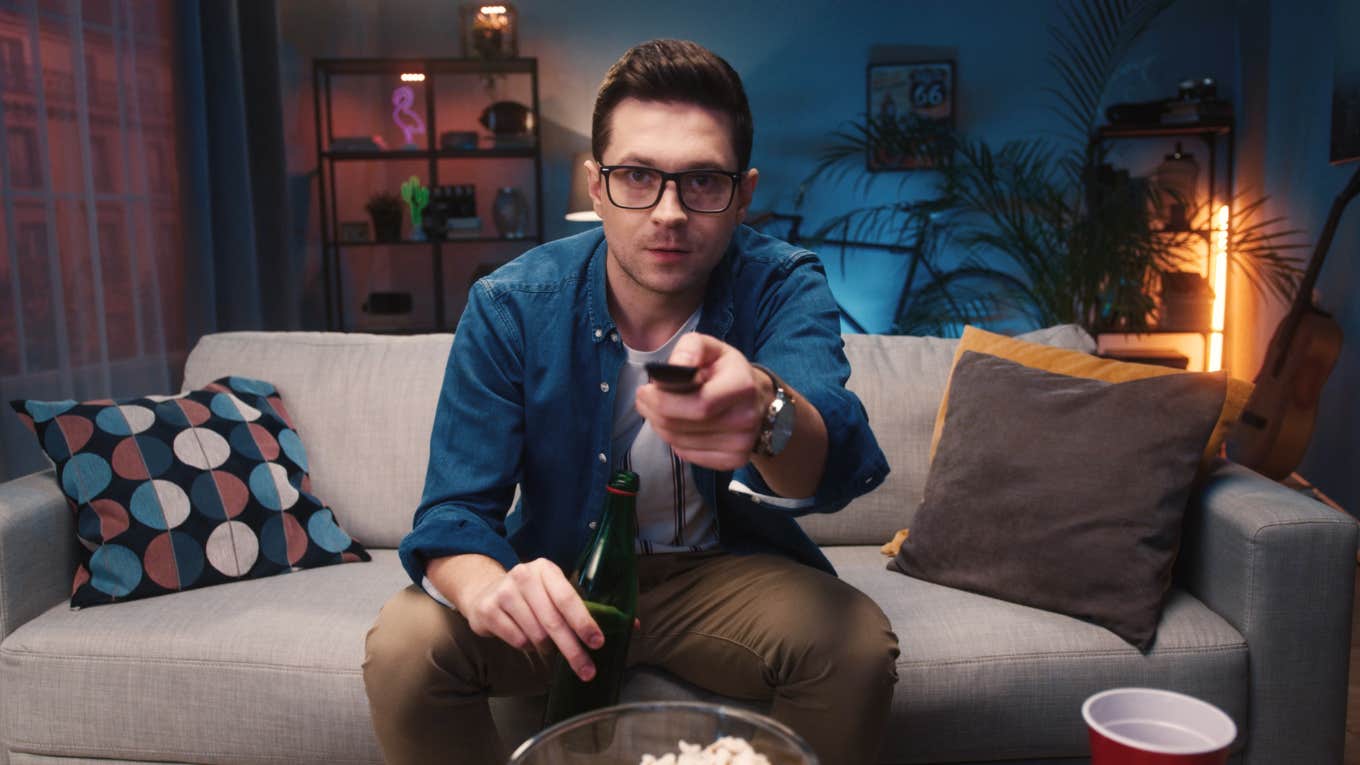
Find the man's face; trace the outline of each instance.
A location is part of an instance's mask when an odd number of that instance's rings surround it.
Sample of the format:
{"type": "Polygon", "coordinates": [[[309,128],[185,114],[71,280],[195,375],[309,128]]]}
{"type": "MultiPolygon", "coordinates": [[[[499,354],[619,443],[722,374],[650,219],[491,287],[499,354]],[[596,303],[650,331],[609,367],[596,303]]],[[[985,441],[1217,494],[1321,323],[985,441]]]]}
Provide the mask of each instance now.
{"type": "MultiPolygon", "coordinates": [[[[660,201],[649,209],[622,209],[611,202],[598,166],[590,162],[590,191],[596,213],[601,217],[608,246],[610,287],[616,298],[621,290],[640,297],[651,296],[664,300],[702,296],[709,274],[721,259],[736,226],[744,219],[756,184],[757,174],[753,169],[744,174],[729,209],[719,213],[697,213],[683,208],[674,182],[666,181],[660,201]]],[[[731,136],[730,121],[726,114],[690,103],[629,100],[621,101],[612,113],[610,139],[602,157],[604,165],[637,165],[668,172],[699,170],[737,171],[737,159],[731,136]]]]}

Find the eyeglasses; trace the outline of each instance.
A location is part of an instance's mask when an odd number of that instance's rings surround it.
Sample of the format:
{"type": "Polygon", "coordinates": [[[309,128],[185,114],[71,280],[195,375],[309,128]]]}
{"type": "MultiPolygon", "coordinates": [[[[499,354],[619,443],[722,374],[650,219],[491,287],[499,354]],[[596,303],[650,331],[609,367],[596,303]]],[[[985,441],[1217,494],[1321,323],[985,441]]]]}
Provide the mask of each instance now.
{"type": "Polygon", "coordinates": [[[741,174],[715,170],[697,170],[669,173],[643,166],[616,165],[599,167],[604,178],[607,194],[612,204],[623,209],[648,209],[658,204],[664,192],[666,182],[674,180],[681,205],[690,212],[703,213],[722,213],[730,207],[741,174]]]}

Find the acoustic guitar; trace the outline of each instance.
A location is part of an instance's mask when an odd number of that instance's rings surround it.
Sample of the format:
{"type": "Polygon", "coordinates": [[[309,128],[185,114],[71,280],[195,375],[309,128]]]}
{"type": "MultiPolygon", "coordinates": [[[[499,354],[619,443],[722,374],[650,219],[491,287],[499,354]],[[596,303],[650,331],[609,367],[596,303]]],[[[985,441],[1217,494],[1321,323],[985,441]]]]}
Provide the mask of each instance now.
{"type": "Polygon", "coordinates": [[[1360,191],[1360,168],[1333,202],[1323,230],[1289,311],[1274,332],[1261,368],[1255,379],[1255,388],[1237,425],[1229,437],[1228,452],[1231,459],[1275,480],[1286,478],[1302,461],[1314,429],[1321,392],[1339,356],[1344,334],[1336,320],[1313,303],[1312,295],[1320,270],[1345,207],[1360,191]]]}

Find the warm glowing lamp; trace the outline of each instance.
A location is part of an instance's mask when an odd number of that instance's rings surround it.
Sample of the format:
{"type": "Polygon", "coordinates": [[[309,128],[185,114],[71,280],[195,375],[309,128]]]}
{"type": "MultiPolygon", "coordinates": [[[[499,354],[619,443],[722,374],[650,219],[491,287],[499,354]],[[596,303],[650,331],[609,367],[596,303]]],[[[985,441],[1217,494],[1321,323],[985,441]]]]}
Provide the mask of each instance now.
{"type": "Polygon", "coordinates": [[[463,5],[463,47],[465,56],[486,59],[498,59],[513,58],[518,55],[517,32],[517,12],[510,2],[490,4],[471,2],[463,5]]]}
{"type": "Polygon", "coordinates": [[[1205,367],[1207,371],[1217,371],[1222,368],[1223,338],[1225,327],[1228,261],[1228,249],[1230,214],[1229,208],[1226,204],[1220,206],[1215,214],[1212,229],[1212,244],[1210,274],[1214,294],[1210,330],[1208,359],[1205,367]]]}
{"type": "Polygon", "coordinates": [[[597,222],[601,220],[593,208],[593,202],[588,191],[589,173],[584,163],[592,158],[591,152],[581,152],[574,155],[572,162],[571,183],[567,211],[564,219],[575,222],[597,222]]]}
{"type": "Polygon", "coordinates": [[[424,73],[408,73],[400,73],[400,80],[403,82],[424,82],[426,78],[424,73]]]}

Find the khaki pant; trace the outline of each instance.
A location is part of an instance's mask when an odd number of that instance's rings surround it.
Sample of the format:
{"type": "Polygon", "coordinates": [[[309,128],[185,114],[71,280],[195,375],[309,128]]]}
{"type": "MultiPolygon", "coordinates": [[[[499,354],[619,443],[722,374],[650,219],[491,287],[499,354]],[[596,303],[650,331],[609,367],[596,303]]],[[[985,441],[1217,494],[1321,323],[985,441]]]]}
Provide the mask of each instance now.
{"type": "MultiPolygon", "coordinates": [[[[824,572],[775,556],[702,553],[644,556],[639,559],[639,631],[633,635],[627,662],[661,667],[698,686],[733,698],[771,701],[771,715],[805,737],[824,765],[866,765],[877,761],[896,678],[897,640],[881,610],[863,593],[824,572]]],[[[396,764],[444,762],[458,752],[457,763],[503,764],[507,756],[491,717],[486,697],[542,694],[550,681],[551,663],[532,652],[520,652],[497,639],[476,637],[460,614],[441,605],[414,585],[396,594],[384,607],[367,638],[364,676],[375,729],[387,762],[396,764]]]]}

